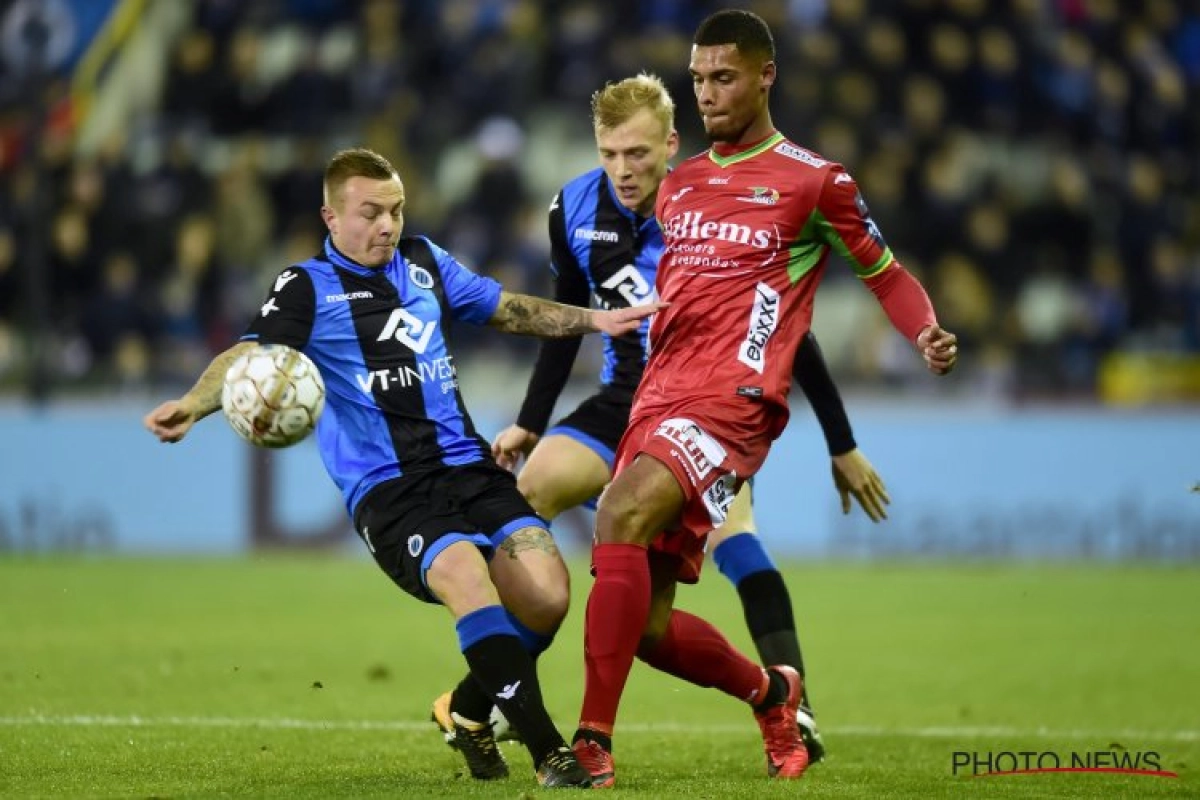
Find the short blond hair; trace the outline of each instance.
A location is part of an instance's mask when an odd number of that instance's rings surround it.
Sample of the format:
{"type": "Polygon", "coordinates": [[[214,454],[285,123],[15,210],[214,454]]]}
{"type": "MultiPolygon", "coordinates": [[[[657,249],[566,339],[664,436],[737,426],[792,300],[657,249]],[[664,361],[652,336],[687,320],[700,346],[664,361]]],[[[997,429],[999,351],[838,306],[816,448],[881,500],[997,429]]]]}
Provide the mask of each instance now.
{"type": "Polygon", "coordinates": [[[592,95],[591,104],[593,125],[598,130],[612,129],[626,122],[642,109],[647,109],[662,123],[664,132],[668,133],[674,129],[674,118],[675,104],[662,80],[655,75],[643,72],[636,76],[609,83],[592,95]]]}
{"type": "Polygon", "coordinates": [[[354,148],[338,151],[329,161],[324,174],[323,186],[326,204],[331,204],[337,199],[344,184],[353,177],[364,177],[376,180],[387,180],[393,177],[399,179],[399,174],[392,164],[380,154],[365,148],[354,148]]]}

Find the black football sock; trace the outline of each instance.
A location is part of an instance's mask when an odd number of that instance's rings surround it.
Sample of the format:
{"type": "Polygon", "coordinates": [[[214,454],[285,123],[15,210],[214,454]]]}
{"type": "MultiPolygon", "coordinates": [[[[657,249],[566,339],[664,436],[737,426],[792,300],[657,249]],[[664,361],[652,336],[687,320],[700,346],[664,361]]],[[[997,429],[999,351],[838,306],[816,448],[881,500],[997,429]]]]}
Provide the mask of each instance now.
{"type": "Polygon", "coordinates": [[[485,722],[489,720],[494,703],[491,697],[484,689],[469,671],[455,688],[452,694],[450,710],[464,719],[476,722],[485,722]]]}
{"type": "Polygon", "coordinates": [[[536,672],[535,662],[515,635],[494,634],[480,639],[463,650],[473,677],[495,702],[513,727],[518,731],[535,764],[540,764],[544,757],[565,743],[545,709],[536,672]]]}
{"type": "MultiPolygon", "coordinates": [[[[761,661],[765,666],[786,665],[794,667],[803,679],[805,670],[788,590],[782,576],[777,570],[771,569],[745,576],[736,586],[742,602],[745,619],[761,661]]],[[[810,707],[805,686],[802,702],[810,707]]]]}

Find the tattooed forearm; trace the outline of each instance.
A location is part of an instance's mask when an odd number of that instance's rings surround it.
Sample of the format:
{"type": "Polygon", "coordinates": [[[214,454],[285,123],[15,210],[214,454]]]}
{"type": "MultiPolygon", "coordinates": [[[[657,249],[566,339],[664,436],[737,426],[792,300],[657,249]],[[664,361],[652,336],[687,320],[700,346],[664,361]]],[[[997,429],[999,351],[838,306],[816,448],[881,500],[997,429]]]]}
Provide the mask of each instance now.
{"type": "Polygon", "coordinates": [[[217,356],[212,361],[183,399],[185,403],[192,407],[197,420],[211,414],[221,406],[221,397],[225,374],[233,362],[242,353],[254,346],[255,342],[240,342],[217,356]]]}
{"type": "Polygon", "coordinates": [[[553,539],[547,531],[537,528],[525,528],[515,533],[503,541],[499,548],[511,559],[516,560],[520,553],[526,551],[542,551],[553,555],[559,553],[553,539]]]}
{"type": "Polygon", "coordinates": [[[532,335],[544,337],[567,337],[591,333],[597,330],[590,310],[526,295],[502,292],[499,305],[489,324],[508,333],[532,335]]]}

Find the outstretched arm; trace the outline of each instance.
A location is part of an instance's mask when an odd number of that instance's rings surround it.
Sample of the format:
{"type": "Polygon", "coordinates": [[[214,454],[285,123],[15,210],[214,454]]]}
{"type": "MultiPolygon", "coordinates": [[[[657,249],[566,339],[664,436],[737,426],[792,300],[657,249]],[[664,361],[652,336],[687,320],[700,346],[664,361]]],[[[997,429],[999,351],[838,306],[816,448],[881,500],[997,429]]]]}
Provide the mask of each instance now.
{"type": "Polygon", "coordinates": [[[188,392],[178,399],[165,402],[144,416],[144,426],[162,442],[174,443],[182,440],[195,423],[220,408],[222,389],[226,372],[239,355],[255,346],[253,340],[238,343],[215,357],[188,392]]]}
{"type": "Polygon", "coordinates": [[[839,253],[876,296],[896,330],[917,347],[931,372],[942,375],[952,371],[957,359],[957,342],[954,335],[940,328],[930,300],[921,283],[899,263],[886,243],[853,179],[838,165],[827,173],[814,217],[819,236],[839,253]]]}
{"type": "Polygon", "coordinates": [[[602,332],[617,336],[637,329],[642,321],[666,305],[659,302],[627,308],[606,310],[592,310],[562,304],[528,295],[505,292],[501,293],[500,301],[488,324],[504,332],[553,338],[575,336],[591,333],[602,332]]]}
{"type": "Polygon", "coordinates": [[[832,460],[832,473],[836,489],[840,497],[843,513],[850,513],[852,497],[872,521],[877,522],[887,518],[886,507],[891,501],[882,480],[866,457],[858,450],[842,399],[822,354],[816,338],[810,331],[803,338],[795,360],[793,374],[809,401],[822,428],[832,460]]]}
{"type": "Polygon", "coordinates": [[[850,423],[839,390],[834,382],[815,336],[809,331],[802,339],[793,367],[793,376],[810,403],[821,427],[831,456],[841,455],[857,448],[850,423]]]}

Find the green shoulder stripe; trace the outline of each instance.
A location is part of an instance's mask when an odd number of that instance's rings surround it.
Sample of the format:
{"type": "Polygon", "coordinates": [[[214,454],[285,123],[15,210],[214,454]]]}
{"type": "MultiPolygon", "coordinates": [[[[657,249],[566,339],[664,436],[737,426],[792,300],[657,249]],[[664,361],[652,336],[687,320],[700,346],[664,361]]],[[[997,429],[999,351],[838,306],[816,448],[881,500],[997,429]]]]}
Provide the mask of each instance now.
{"type": "Polygon", "coordinates": [[[879,258],[873,264],[862,264],[855,258],[835,227],[821,214],[819,210],[815,210],[805,229],[811,225],[818,237],[829,243],[851,267],[860,279],[870,278],[884,270],[894,259],[892,252],[889,247],[885,247],[879,258]]]}

